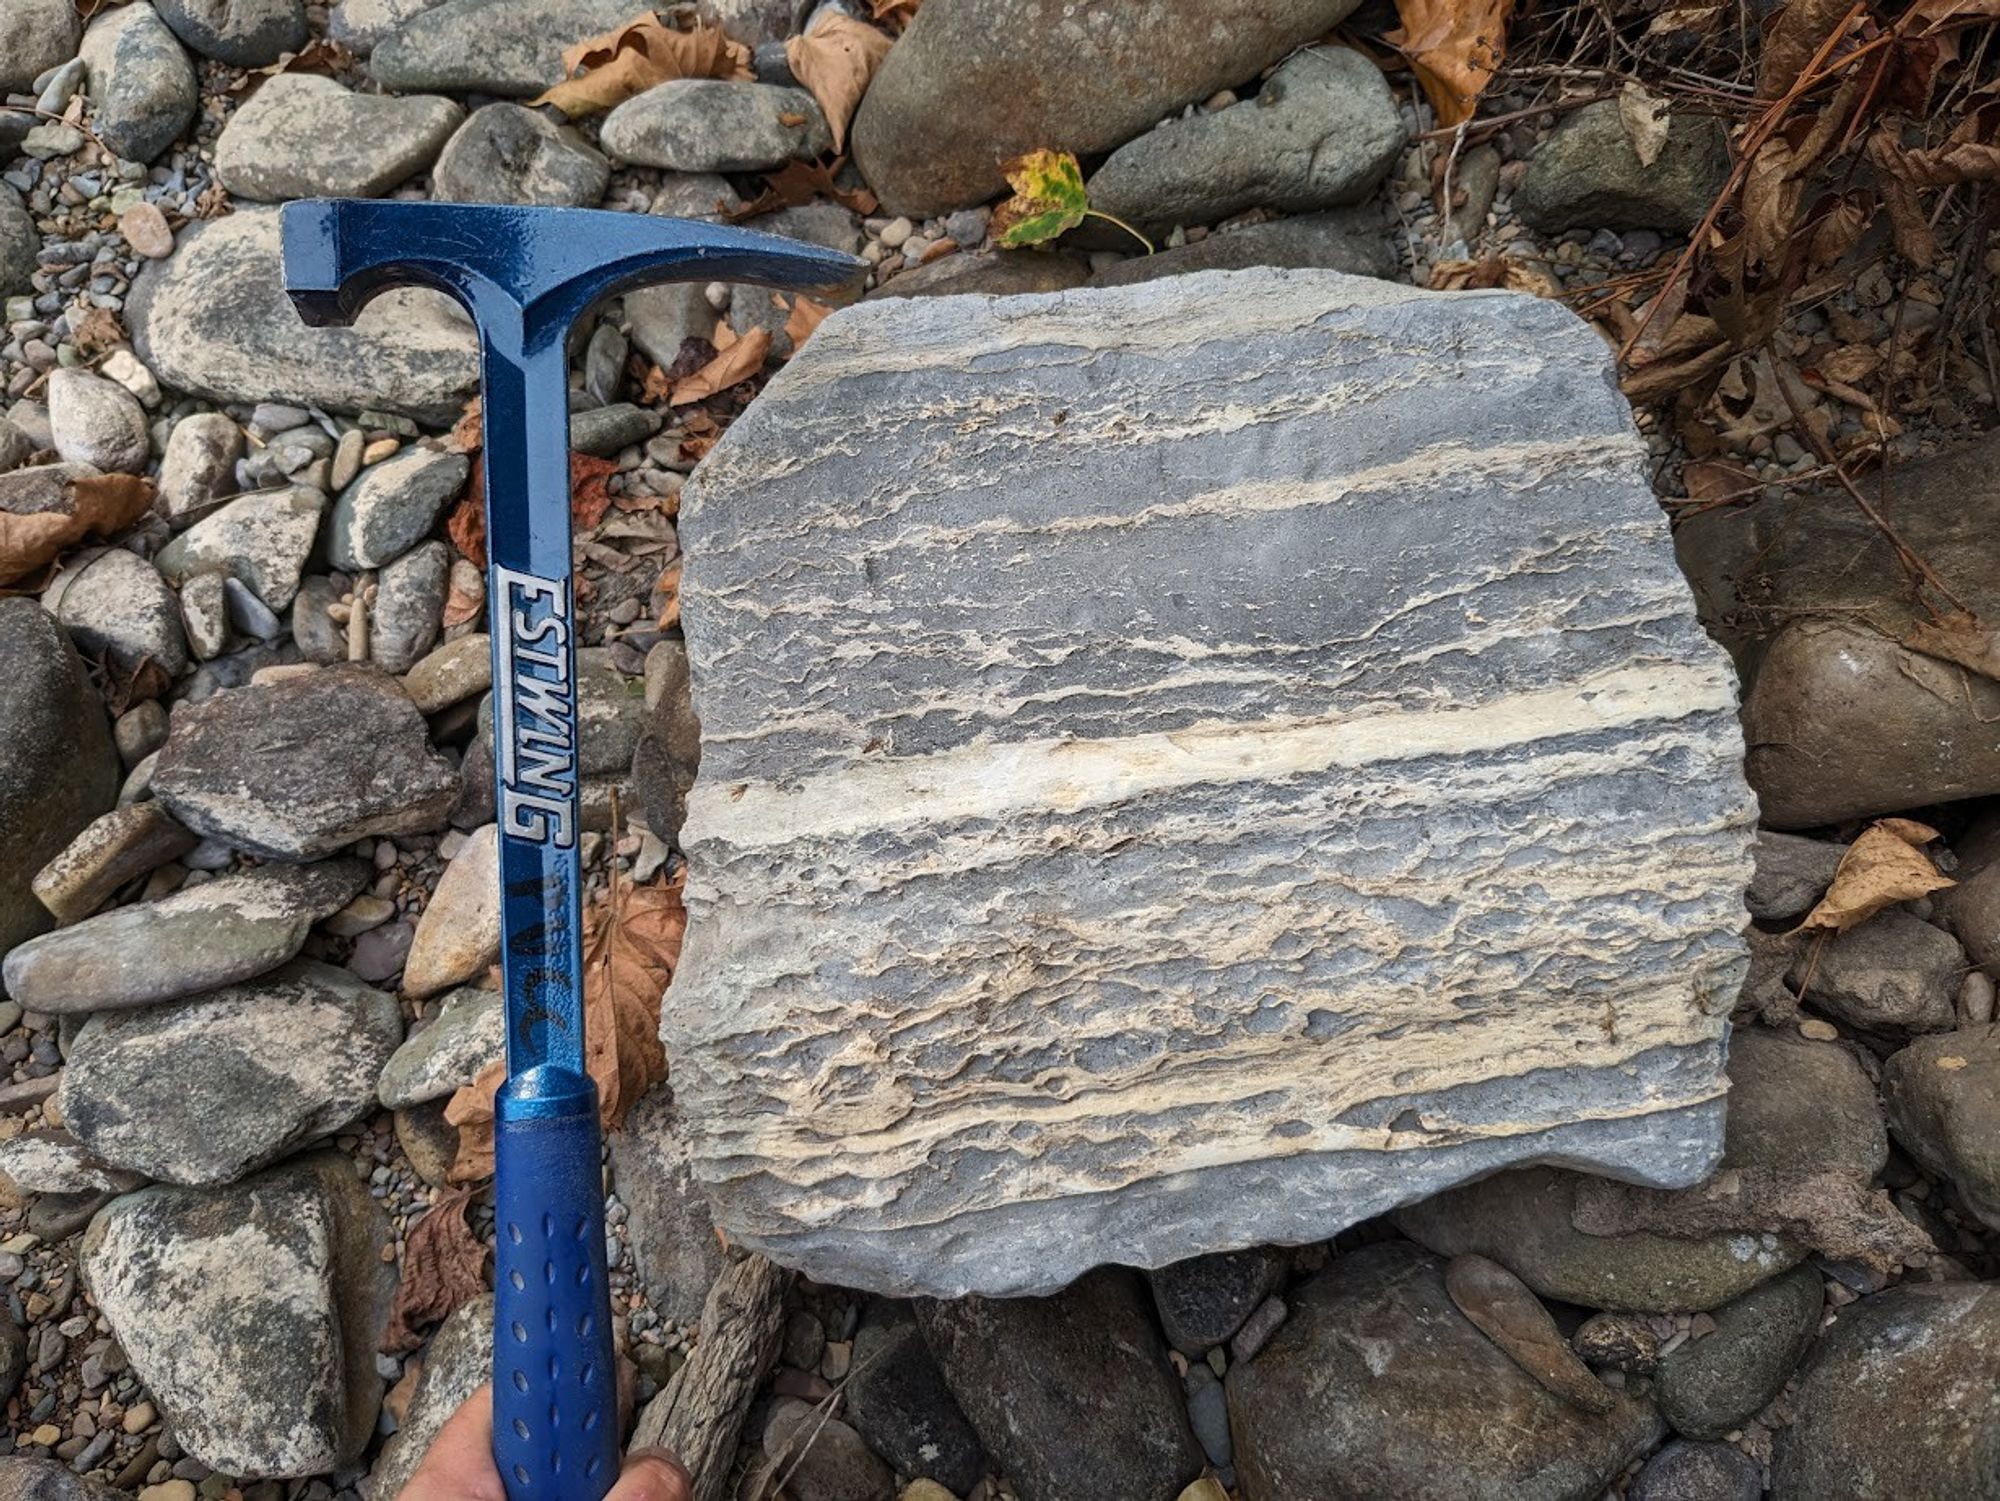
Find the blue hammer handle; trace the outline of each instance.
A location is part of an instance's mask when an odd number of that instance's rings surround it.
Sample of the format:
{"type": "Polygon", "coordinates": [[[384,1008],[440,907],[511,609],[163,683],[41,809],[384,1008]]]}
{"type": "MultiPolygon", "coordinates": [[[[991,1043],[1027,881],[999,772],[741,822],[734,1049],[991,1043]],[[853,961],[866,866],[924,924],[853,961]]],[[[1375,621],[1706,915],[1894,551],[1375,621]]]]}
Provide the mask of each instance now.
{"type": "Polygon", "coordinates": [[[495,1100],[496,1224],[494,1452],[510,1501],[599,1501],[619,1470],[616,1382],[607,1279],[597,1090],[587,1071],[582,996],[579,830],[568,442],[566,339],[576,320],[600,299],[653,280],[726,280],[802,289],[847,284],[865,267],[848,256],[779,237],[667,218],[582,210],[389,201],[307,200],[284,205],[281,225],[286,288],[306,323],[346,322],[375,294],[394,285],[425,285],[453,295],[473,316],[481,341],[485,483],[508,1075],[495,1100]]]}

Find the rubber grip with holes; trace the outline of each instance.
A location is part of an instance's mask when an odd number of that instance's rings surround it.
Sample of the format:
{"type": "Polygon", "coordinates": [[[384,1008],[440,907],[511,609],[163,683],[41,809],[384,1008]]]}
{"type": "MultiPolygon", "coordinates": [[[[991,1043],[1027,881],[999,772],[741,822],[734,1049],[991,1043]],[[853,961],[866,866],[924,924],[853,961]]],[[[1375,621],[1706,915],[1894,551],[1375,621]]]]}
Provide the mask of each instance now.
{"type": "Polygon", "coordinates": [[[495,1099],[496,1316],[493,1379],[495,1457],[510,1501],[599,1501],[616,1477],[619,1465],[616,1375],[610,1326],[597,1098],[592,1080],[566,1070],[544,1067],[505,1082],[495,1099]]]}

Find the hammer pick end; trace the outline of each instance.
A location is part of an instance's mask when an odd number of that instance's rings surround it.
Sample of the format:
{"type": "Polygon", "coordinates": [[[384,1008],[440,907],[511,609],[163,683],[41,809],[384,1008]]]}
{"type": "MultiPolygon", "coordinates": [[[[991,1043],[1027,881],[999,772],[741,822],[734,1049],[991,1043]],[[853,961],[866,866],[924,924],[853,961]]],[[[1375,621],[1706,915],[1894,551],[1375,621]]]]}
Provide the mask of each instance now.
{"type": "Polygon", "coordinates": [[[281,207],[281,238],[284,286],[303,322],[313,327],[341,325],[351,320],[352,312],[342,295],[337,204],[331,199],[289,201],[281,207]]]}

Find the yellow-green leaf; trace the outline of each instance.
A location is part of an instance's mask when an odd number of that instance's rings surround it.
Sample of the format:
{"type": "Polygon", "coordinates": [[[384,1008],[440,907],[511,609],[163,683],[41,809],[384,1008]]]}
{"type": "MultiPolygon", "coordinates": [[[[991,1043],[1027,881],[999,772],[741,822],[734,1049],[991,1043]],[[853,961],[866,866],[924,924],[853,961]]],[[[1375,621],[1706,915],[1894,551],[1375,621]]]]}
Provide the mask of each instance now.
{"type": "Polygon", "coordinates": [[[1031,151],[1002,164],[1001,170],[1015,193],[996,212],[991,226],[995,238],[1004,248],[1020,248],[1046,243],[1080,224],[1088,211],[1088,202],[1080,166],[1074,153],[1042,149],[1031,151]]]}

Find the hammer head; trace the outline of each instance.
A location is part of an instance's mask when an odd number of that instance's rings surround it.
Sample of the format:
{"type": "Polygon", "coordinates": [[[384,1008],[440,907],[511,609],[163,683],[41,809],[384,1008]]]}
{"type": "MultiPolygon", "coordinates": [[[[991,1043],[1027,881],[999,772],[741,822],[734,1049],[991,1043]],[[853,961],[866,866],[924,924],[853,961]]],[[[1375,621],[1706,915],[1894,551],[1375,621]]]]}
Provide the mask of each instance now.
{"type": "Polygon", "coordinates": [[[562,332],[595,301],[635,286],[666,280],[740,281],[798,290],[836,290],[858,284],[867,264],[845,254],[795,240],[731,227],[645,215],[565,208],[372,200],[300,200],[283,205],[281,223],[285,286],[304,322],[316,326],[347,322],[377,293],[394,285],[425,285],[444,291],[468,306],[485,339],[510,326],[531,342],[539,335],[562,332]]]}

